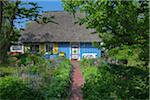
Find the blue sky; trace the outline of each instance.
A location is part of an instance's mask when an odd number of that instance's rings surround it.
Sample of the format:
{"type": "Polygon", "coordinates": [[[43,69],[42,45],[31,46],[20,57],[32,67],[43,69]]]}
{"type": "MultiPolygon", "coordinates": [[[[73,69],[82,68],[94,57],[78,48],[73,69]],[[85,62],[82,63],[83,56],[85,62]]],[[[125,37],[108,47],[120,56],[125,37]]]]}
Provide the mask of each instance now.
{"type": "MultiPolygon", "coordinates": [[[[30,2],[28,1],[33,2],[39,3],[37,4],[43,8],[40,10],[45,11],[63,11],[63,7],[61,1],[62,0],[20,0],[24,2],[30,2]]],[[[21,28],[22,25],[24,28],[25,24],[26,23],[19,24],[15,23],[15,25],[17,28],[21,28]]]]}
{"type": "Polygon", "coordinates": [[[63,10],[63,6],[62,5],[61,0],[23,0],[21,1],[25,1],[29,2],[27,1],[34,2],[35,2],[39,4],[39,6],[43,7],[42,10],[47,11],[62,11],[63,10]]]}

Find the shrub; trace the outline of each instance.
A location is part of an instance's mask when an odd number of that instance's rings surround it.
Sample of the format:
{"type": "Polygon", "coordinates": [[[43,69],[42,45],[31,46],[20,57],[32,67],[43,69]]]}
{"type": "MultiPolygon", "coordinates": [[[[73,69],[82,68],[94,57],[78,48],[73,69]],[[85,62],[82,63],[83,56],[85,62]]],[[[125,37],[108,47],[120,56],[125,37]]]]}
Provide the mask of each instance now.
{"type": "Polygon", "coordinates": [[[38,57],[36,58],[42,61],[36,63],[33,65],[29,65],[22,67],[13,67],[18,69],[17,70],[17,71],[11,74],[13,76],[6,76],[2,78],[0,78],[0,99],[5,99],[10,100],[14,99],[15,100],[45,100],[64,99],[68,98],[69,94],[70,86],[70,71],[71,65],[69,60],[65,59],[60,59],[59,63],[55,61],[54,63],[54,67],[48,60],[46,60],[41,57],[38,57]]]}
{"type": "Polygon", "coordinates": [[[59,66],[52,69],[54,71],[51,71],[51,81],[45,86],[44,90],[45,98],[50,99],[64,99],[68,98],[69,94],[70,80],[70,67],[71,69],[70,61],[68,60],[64,60],[64,61],[59,64],[61,65],[57,65],[59,66]]]}
{"type": "Polygon", "coordinates": [[[14,67],[6,66],[0,66],[0,77],[3,77],[14,74],[15,73],[18,71],[18,67],[14,67]]]}
{"type": "Polygon", "coordinates": [[[113,94],[114,86],[114,82],[115,78],[114,75],[113,75],[107,71],[106,70],[105,68],[101,66],[99,71],[98,68],[94,67],[88,67],[88,70],[90,71],[86,71],[87,69],[85,69],[84,75],[85,77],[85,81],[86,81],[84,85],[83,91],[84,97],[84,99],[91,100],[107,99],[109,99],[114,98],[111,95],[112,92],[113,94]]]}
{"type": "Polygon", "coordinates": [[[41,100],[42,98],[42,97],[38,91],[35,91],[28,87],[28,85],[19,78],[18,77],[14,77],[8,76],[10,77],[0,78],[0,99],[9,100],[14,100],[12,99],[17,100],[32,100],[30,99],[34,100],[32,99],[41,100]]]}
{"type": "Polygon", "coordinates": [[[110,56],[114,59],[116,59],[122,62],[123,61],[124,62],[129,66],[140,67],[138,66],[142,67],[146,67],[144,66],[143,66],[145,62],[139,59],[142,57],[138,56],[142,53],[142,50],[138,48],[133,47],[135,46],[131,47],[132,46],[128,47],[130,46],[124,46],[120,48],[114,48],[108,51],[110,52],[108,52],[109,56],[110,56]]]}
{"type": "Polygon", "coordinates": [[[95,58],[91,59],[82,59],[81,62],[80,62],[82,66],[97,66],[100,62],[100,60],[98,59],[93,59],[95,58]]]}
{"type": "Polygon", "coordinates": [[[38,74],[40,72],[39,67],[34,65],[35,66],[32,66],[28,68],[28,72],[31,74],[38,74]]]}
{"type": "Polygon", "coordinates": [[[21,60],[18,62],[18,66],[24,65],[25,66],[38,64],[45,63],[47,61],[46,58],[45,59],[42,55],[38,54],[19,54],[21,55],[17,55],[15,56],[19,59],[17,60],[21,60]]]}
{"type": "Polygon", "coordinates": [[[104,63],[98,67],[90,66],[86,67],[81,65],[81,67],[85,67],[83,68],[81,68],[84,76],[85,78],[85,83],[83,89],[83,95],[84,99],[88,100],[113,99],[128,99],[126,100],[133,99],[140,99],[144,100],[148,99],[149,89],[148,75],[148,71],[142,70],[135,67],[129,67],[118,65],[109,65],[105,63],[104,63]]]}

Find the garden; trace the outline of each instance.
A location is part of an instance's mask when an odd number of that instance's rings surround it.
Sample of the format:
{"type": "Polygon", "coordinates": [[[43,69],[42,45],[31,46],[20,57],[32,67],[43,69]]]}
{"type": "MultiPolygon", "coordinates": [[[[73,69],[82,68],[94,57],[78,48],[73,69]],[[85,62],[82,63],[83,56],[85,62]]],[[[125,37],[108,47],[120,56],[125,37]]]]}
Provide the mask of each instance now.
{"type": "Polygon", "coordinates": [[[148,70],[138,68],[131,66],[115,65],[106,63],[103,59],[99,60],[95,59],[91,60],[82,60],[80,63],[82,72],[85,80],[84,87],[82,88],[83,94],[83,98],[86,100],[115,100],[138,100],[148,100],[149,94],[149,79],[148,74],[149,76],[148,70]]]}
{"type": "Polygon", "coordinates": [[[70,89],[70,70],[71,66],[70,61],[64,58],[59,58],[56,60],[48,60],[43,57],[39,55],[33,55],[23,54],[25,55],[20,55],[16,57],[17,61],[14,60],[14,56],[10,61],[10,64],[1,65],[0,70],[0,99],[5,100],[13,100],[11,99],[18,100],[56,100],[69,98],[68,97],[70,89]],[[14,62],[18,62],[16,63],[14,65],[14,62]]]}
{"type": "MultiPolygon", "coordinates": [[[[15,65],[13,62],[15,60],[10,60],[9,64],[1,65],[0,70],[0,99],[9,100],[15,99],[16,100],[28,100],[30,99],[35,100],[57,100],[66,99],[70,96],[71,90],[70,92],[71,81],[70,77],[71,73],[71,62],[64,58],[58,58],[55,60],[48,60],[40,55],[32,55],[24,54],[22,55],[14,56],[20,61],[16,61],[15,65]]],[[[111,64],[106,62],[102,57],[97,59],[82,59],[80,62],[80,68],[83,75],[84,80],[84,84],[82,88],[83,96],[83,100],[104,100],[104,99],[129,100],[138,99],[147,100],[149,96],[149,85],[148,76],[149,74],[147,69],[131,66],[111,64]]]]}
{"type": "MultiPolygon", "coordinates": [[[[95,43],[95,47],[99,48],[103,53],[101,58],[93,59],[83,59],[79,62],[81,71],[83,75],[84,80],[84,84],[82,88],[83,98],[85,100],[149,100],[149,31],[149,4],[148,0],[128,0],[130,1],[122,0],[61,0],[63,7],[63,11],[66,11],[72,15],[78,20],[73,23],[75,24],[84,25],[86,28],[91,30],[90,34],[98,34],[100,43],[95,43]],[[79,12],[84,15],[80,17],[78,14],[79,12]],[[118,63],[120,61],[123,63],[118,63]]],[[[10,46],[13,44],[19,44],[19,39],[22,32],[25,28],[20,23],[29,24],[34,21],[42,25],[41,28],[35,27],[40,29],[48,23],[59,24],[53,20],[55,16],[47,17],[41,17],[43,11],[47,12],[35,2],[21,2],[24,0],[0,0],[0,100],[62,100],[67,99],[70,95],[70,90],[72,66],[70,60],[63,58],[58,58],[54,60],[48,60],[40,54],[27,54],[13,55],[11,56],[8,54],[10,46]]],[[[74,34],[74,29],[71,28],[74,34]]],[[[61,33],[64,31],[58,31],[61,33]]],[[[92,40],[96,40],[94,39],[91,37],[92,40]]],[[[65,29],[69,30],[67,27],[65,29]]],[[[43,28],[46,30],[47,28],[43,28]]],[[[87,31],[87,35],[89,35],[87,31]]]]}

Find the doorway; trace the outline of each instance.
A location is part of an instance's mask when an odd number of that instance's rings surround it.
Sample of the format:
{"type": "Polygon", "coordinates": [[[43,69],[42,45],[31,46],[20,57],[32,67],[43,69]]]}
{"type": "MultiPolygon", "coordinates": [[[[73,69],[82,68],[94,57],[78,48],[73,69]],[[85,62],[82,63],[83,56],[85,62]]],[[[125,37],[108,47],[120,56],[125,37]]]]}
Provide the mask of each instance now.
{"type": "Polygon", "coordinates": [[[79,60],[80,56],[79,47],[79,43],[71,43],[71,60],[79,60]]]}

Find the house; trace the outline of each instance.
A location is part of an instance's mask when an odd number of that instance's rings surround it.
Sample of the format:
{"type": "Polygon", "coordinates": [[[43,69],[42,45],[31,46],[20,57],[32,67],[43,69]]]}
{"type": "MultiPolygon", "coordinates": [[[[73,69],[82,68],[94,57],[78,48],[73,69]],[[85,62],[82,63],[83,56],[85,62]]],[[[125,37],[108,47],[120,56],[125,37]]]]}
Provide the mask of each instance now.
{"type": "MultiPolygon", "coordinates": [[[[41,53],[45,54],[47,58],[54,58],[58,56],[64,56],[69,59],[74,59],[79,60],[85,57],[86,58],[93,58],[100,57],[101,55],[101,50],[93,46],[93,42],[98,43],[102,42],[101,41],[101,40],[98,36],[98,34],[90,34],[95,31],[91,29],[87,29],[84,25],[75,24],[76,20],[77,21],[73,16],[68,13],[64,11],[58,12],[60,11],[56,11],[54,12],[48,12],[43,15],[46,16],[54,16],[54,19],[53,19],[55,23],[51,23],[40,24],[36,22],[34,22],[25,29],[22,33],[20,40],[23,43],[24,47],[24,52],[37,53],[41,53]]],[[[77,13],[76,16],[80,16],[81,17],[85,15],[78,13],[77,13]]]]}

